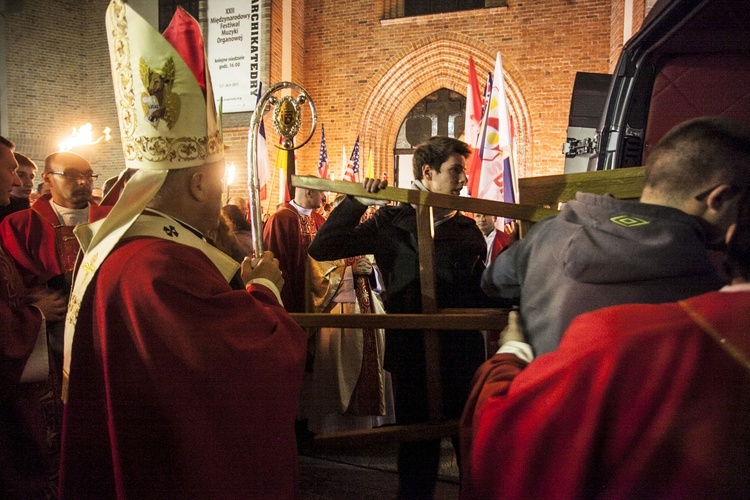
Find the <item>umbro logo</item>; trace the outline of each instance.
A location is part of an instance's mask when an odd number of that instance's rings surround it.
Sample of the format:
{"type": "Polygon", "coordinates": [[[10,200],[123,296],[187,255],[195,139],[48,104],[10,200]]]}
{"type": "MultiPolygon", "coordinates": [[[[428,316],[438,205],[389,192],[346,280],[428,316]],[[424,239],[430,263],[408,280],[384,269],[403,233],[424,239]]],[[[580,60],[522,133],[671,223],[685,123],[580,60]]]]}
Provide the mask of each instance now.
{"type": "Polygon", "coordinates": [[[644,220],[633,216],[627,215],[620,215],[610,218],[612,222],[623,227],[630,228],[649,224],[649,221],[644,220]]]}
{"type": "Polygon", "coordinates": [[[168,236],[173,237],[178,237],[178,232],[174,226],[170,225],[171,226],[165,226],[164,225],[163,230],[168,236]]]}

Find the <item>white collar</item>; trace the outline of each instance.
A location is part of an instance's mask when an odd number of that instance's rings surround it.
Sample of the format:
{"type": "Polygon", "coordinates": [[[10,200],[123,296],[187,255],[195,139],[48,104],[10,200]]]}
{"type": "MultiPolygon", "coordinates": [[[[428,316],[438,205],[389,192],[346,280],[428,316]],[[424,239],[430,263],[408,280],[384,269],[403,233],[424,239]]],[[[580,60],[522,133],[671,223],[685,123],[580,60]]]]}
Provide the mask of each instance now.
{"type": "Polygon", "coordinates": [[[50,198],[50,204],[58,219],[61,224],[67,226],[75,226],[79,224],[85,223],[88,221],[89,205],[81,209],[69,208],[57,204],[52,200],[50,198]]]}
{"type": "Polygon", "coordinates": [[[49,199],[50,203],[55,211],[62,214],[76,214],[81,213],[85,211],[88,211],[89,207],[88,202],[85,207],[79,209],[66,207],[56,204],[53,200],[49,199]]]}
{"type": "Polygon", "coordinates": [[[735,292],[750,291],[750,282],[744,282],[746,283],[729,284],[720,289],[721,292],[735,292]]]}
{"type": "Polygon", "coordinates": [[[302,215],[309,216],[310,216],[313,210],[311,209],[304,208],[299,205],[293,200],[291,200],[290,203],[295,209],[296,211],[302,215]]]}

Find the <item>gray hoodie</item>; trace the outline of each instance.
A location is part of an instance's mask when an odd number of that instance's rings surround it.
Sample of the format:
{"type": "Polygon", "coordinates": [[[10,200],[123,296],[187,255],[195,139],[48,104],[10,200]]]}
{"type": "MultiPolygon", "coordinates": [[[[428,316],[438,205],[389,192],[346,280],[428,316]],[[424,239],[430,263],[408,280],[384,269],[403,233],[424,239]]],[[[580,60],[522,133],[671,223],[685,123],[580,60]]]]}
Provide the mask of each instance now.
{"type": "Polygon", "coordinates": [[[488,295],[509,298],[520,297],[522,323],[528,340],[538,355],[555,350],[567,326],[579,314],[608,306],[627,303],[654,303],[671,302],[720,288],[724,283],[711,262],[705,247],[705,235],[699,219],[672,208],[578,192],[575,200],[567,203],[560,214],[537,223],[528,235],[499,255],[482,276],[482,288],[488,295]]]}

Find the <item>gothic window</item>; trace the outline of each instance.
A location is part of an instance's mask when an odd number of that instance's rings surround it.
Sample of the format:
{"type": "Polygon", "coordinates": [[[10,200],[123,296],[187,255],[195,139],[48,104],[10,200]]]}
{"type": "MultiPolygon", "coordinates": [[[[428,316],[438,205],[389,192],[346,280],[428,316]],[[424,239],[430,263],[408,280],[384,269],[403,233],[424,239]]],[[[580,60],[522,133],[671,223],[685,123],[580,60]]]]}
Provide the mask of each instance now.
{"type": "Polygon", "coordinates": [[[446,88],[442,88],[425,97],[411,109],[401,126],[397,141],[397,149],[410,149],[434,135],[444,135],[459,138],[463,132],[464,124],[465,96],[446,88]]]}

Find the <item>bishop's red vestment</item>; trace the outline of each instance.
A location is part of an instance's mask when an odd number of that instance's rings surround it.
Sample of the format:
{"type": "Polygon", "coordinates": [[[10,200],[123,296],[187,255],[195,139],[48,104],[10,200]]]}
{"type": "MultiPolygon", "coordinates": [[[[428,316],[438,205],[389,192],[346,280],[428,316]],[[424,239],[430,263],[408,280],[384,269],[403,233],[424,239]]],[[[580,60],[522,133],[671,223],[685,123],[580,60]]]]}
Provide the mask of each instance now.
{"type": "Polygon", "coordinates": [[[164,239],[141,237],[122,241],[102,264],[83,298],[73,341],[68,398],[64,415],[60,489],[61,498],[292,498],[296,491],[297,461],[294,422],[304,367],[307,335],[287,314],[267,287],[251,285],[248,291],[231,289],[225,278],[201,250],[164,239]]]}
{"type": "Polygon", "coordinates": [[[473,390],[461,421],[464,450],[462,498],[748,498],[750,491],[750,383],[750,291],[725,291],[705,294],[676,304],[615,306],[583,315],[573,321],[557,351],[537,358],[527,368],[512,354],[498,354],[482,366],[475,377],[473,390]]]}

